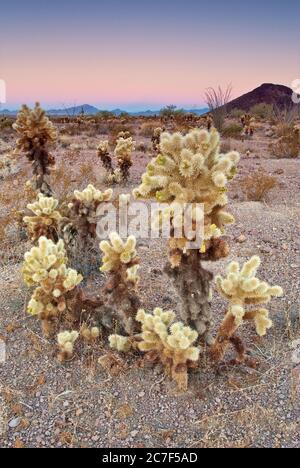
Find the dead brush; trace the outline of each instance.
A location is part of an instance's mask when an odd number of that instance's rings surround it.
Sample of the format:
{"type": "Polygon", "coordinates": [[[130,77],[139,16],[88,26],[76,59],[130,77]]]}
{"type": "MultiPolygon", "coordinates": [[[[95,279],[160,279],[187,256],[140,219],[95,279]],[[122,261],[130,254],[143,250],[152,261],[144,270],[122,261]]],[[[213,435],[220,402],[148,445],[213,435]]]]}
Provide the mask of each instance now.
{"type": "Polygon", "coordinates": [[[298,128],[294,128],[287,126],[281,126],[279,131],[282,136],[278,139],[276,143],[270,144],[270,149],[273,155],[279,158],[298,158],[300,151],[300,132],[298,128]]]}
{"type": "Polygon", "coordinates": [[[150,138],[154,135],[153,134],[156,127],[157,126],[153,123],[148,122],[142,123],[142,125],[140,127],[139,135],[144,137],[146,138],[150,138]]]}
{"type": "Polygon", "coordinates": [[[264,201],[270,191],[278,186],[278,181],[275,177],[270,175],[263,171],[258,170],[242,179],[240,183],[241,188],[248,201],[264,201]]]}

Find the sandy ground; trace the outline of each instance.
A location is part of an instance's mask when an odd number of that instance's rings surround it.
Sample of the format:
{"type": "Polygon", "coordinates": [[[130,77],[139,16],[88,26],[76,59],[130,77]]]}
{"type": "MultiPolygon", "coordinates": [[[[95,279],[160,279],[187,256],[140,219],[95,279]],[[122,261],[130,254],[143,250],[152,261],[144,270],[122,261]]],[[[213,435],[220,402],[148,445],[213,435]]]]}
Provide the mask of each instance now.
{"type": "MultiPolygon", "coordinates": [[[[221,370],[211,367],[203,358],[199,367],[190,374],[188,393],[179,394],[174,384],[166,378],[160,366],[149,367],[138,354],[132,353],[125,357],[119,356],[119,374],[114,376],[101,368],[97,361],[100,356],[108,352],[107,337],[95,346],[79,347],[73,361],[62,365],[56,361],[54,341],[43,338],[38,321],[25,314],[25,305],[30,293],[22,282],[20,271],[22,255],[31,245],[18,236],[15,229],[9,226],[0,248],[0,338],[6,342],[6,362],[0,365],[0,446],[7,447],[299,447],[300,399],[300,360],[294,359],[293,344],[299,338],[300,284],[299,280],[300,262],[300,182],[299,177],[300,159],[280,159],[270,156],[268,148],[270,141],[261,127],[250,142],[231,140],[231,147],[239,150],[242,156],[239,173],[230,190],[230,209],[236,217],[236,224],[228,230],[228,239],[231,249],[229,259],[206,266],[215,273],[224,271],[225,264],[232,259],[243,261],[253,254],[259,254],[263,261],[261,276],[274,284],[279,284],[284,288],[285,296],[272,302],[270,308],[275,325],[264,339],[258,338],[250,324],[244,327],[242,332],[252,355],[261,362],[256,370],[243,366],[221,370]],[[279,186],[271,191],[263,202],[246,201],[241,185],[242,179],[254,170],[263,170],[279,179],[279,186]]],[[[90,180],[103,188],[103,172],[95,151],[100,135],[87,136],[83,133],[68,138],[81,149],[64,148],[59,144],[54,153],[57,159],[60,177],[55,179],[55,188],[59,194],[64,193],[64,184],[69,188],[83,188],[90,180]],[[66,181],[61,180],[64,170],[67,174],[66,181]],[[87,167],[79,173],[81,166],[87,167]]],[[[180,312],[179,299],[162,271],[166,255],[165,241],[141,240],[138,251],[142,260],[140,294],[144,308],[150,310],[157,305],[180,312]]],[[[13,192],[21,192],[29,170],[25,157],[18,157],[16,165],[16,174],[0,180],[1,193],[13,192]]],[[[130,183],[116,191],[128,192],[139,183],[140,176],[150,158],[149,154],[136,151],[130,183]]],[[[214,293],[213,307],[216,330],[225,311],[225,303],[214,293]]],[[[102,281],[100,273],[93,276],[93,288],[98,289],[102,281]]],[[[4,219],[8,212],[8,206],[1,204],[0,215],[4,219]]],[[[136,140],[150,145],[150,140],[139,136],[137,131],[136,140]]],[[[6,137],[8,145],[13,145],[15,136],[6,137]]]]}

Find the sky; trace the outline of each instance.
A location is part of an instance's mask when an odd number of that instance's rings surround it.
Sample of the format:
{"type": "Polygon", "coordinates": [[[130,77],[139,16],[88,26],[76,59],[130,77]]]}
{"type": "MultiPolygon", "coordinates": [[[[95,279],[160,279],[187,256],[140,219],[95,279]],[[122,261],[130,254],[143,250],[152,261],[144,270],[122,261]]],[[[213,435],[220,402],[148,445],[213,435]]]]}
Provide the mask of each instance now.
{"type": "Polygon", "coordinates": [[[233,98],[243,94],[266,82],[270,82],[290,86],[293,80],[300,78],[300,0],[253,0],[246,2],[239,0],[150,0],[69,0],[10,0],[0,3],[0,78],[6,81],[7,101],[4,107],[15,108],[22,103],[31,104],[38,100],[46,107],[61,107],[89,103],[103,109],[112,109],[117,107],[128,110],[156,109],[168,104],[191,108],[202,107],[205,101],[205,88],[233,84],[233,98]]]}

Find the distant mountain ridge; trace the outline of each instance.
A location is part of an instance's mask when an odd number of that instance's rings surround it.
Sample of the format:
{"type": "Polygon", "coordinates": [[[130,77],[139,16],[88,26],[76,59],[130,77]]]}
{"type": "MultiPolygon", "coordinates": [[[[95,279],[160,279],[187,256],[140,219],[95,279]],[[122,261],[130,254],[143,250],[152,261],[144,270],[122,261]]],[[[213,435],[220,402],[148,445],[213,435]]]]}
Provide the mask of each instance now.
{"type": "MultiPolygon", "coordinates": [[[[53,109],[47,110],[47,114],[53,116],[71,116],[71,117],[80,115],[82,112],[86,115],[95,115],[100,112],[103,112],[104,110],[99,109],[94,106],[87,104],[82,105],[61,109],[53,109]]],[[[160,110],[154,111],[149,110],[133,112],[127,111],[118,108],[110,111],[113,115],[119,116],[124,113],[134,116],[152,116],[159,115],[160,110]]],[[[207,107],[202,109],[183,109],[187,113],[194,113],[198,115],[202,115],[209,111],[207,107]]],[[[11,111],[6,109],[0,110],[0,115],[12,116],[16,115],[18,111],[16,110],[11,111]]]]}
{"type": "MultiPolygon", "coordinates": [[[[233,100],[227,104],[227,108],[228,112],[234,109],[240,109],[244,111],[249,111],[251,107],[257,104],[264,103],[273,105],[281,109],[290,107],[294,105],[292,99],[292,90],[287,86],[269,83],[263,83],[262,85],[247,93],[233,100]]],[[[100,112],[104,111],[94,106],[87,104],[80,105],[61,109],[51,109],[47,111],[47,115],[58,116],[76,116],[84,112],[85,115],[95,115],[100,112]]],[[[147,116],[149,117],[159,115],[160,110],[148,110],[136,112],[131,112],[117,108],[109,112],[119,117],[123,112],[133,116],[147,116]]],[[[197,115],[201,115],[205,114],[210,110],[207,108],[198,109],[182,109],[187,113],[193,113],[197,115]]],[[[0,115],[13,116],[17,114],[18,110],[10,111],[6,109],[2,110],[0,108],[0,115]]]]}

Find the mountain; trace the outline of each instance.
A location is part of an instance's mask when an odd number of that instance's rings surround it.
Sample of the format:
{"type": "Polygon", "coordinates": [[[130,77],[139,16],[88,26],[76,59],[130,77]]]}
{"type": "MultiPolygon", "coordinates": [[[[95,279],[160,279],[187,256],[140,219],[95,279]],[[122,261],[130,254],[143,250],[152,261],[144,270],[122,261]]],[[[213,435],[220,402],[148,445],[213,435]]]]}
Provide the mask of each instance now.
{"type": "Polygon", "coordinates": [[[293,105],[292,98],[292,89],[289,88],[283,85],[279,85],[270,83],[265,83],[260,86],[249,92],[235,99],[228,103],[227,108],[229,112],[234,109],[240,109],[244,111],[249,111],[251,107],[257,104],[262,103],[270,104],[275,106],[281,109],[290,107],[293,105]]]}
{"type": "MultiPolygon", "coordinates": [[[[47,110],[47,114],[51,116],[69,116],[71,117],[79,115],[83,112],[86,115],[94,115],[98,113],[104,111],[88,104],[81,105],[62,109],[53,109],[47,110]]],[[[134,112],[130,112],[117,108],[109,111],[116,116],[120,116],[121,114],[126,113],[130,115],[138,117],[139,116],[151,117],[152,116],[159,115],[160,110],[153,111],[149,110],[134,112]]],[[[197,115],[205,114],[209,110],[206,108],[202,109],[183,109],[187,113],[193,113],[197,115]]],[[[18,112],[16,109],[11,111],[6,109],[0,110],[0,115],[11,116],[15,116],[18,112]]]]}
{"type": "Polygon", "coordinates": [[[97,108],[88,104],[83,104],[85,105],[81,105],[63,109],[56,109],[48,110],[47,113],[49,115],[62,115],[75,116],[80,114],[83,113],[86,115],[94,115],[98,113],[99,111],[97,108]]]}

